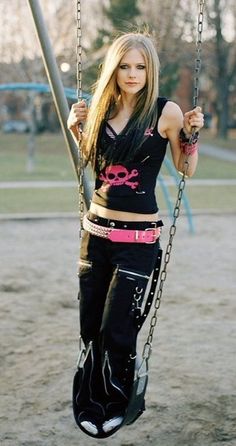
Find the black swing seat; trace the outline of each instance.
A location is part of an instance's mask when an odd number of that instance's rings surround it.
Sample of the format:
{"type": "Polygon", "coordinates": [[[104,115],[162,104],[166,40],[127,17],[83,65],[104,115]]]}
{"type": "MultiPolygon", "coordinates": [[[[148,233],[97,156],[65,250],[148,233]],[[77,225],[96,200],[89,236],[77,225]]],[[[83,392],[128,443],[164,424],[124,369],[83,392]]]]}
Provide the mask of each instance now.
{"type": "Polygon", "coordinates": [[[134,378],[133,382],[132,389],[128,403],[125,411],[123,417],[123,421],[117,426],[105,433],[101,425],[96,425],[97,433],[93,433],[85,429],[81,423],[83,419],[83,411],[82,414],[77,404],[77,399],[78,389],[80,388],[82,375],[83,375],[83,369],[80,365],[80,359],[78,363],[78,368],[75,374],[73,382],[73,394],[72,398],[73,402],[73,412],[76,423],[81,430],[86,434],[94,438],[105,438],[109,437],[119,430],[122,427],[126,425],[130,425],[133,423],[141,416],[145,409],[145,396],[148,380],[148,364],[146,359],[144,359],[140,362],[136,361],[134,378]]]}

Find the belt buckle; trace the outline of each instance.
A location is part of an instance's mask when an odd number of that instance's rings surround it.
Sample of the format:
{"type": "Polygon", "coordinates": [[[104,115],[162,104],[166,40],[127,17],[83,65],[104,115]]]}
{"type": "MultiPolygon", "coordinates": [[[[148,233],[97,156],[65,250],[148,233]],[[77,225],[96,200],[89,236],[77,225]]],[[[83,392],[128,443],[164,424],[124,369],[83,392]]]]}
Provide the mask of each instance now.
{"type": "MultiPolygon", "coordinates": [[[[152,228],[147,228],[146,227],[145,232],[155,231],[153,230],[157,229],[157,223],[155,222],[150,223],[155,226],[152,228]]],[[[147,244],[154,244],[156,242],[157,238],[156,234],[154,232],[153,235],[153,240],[149,242],[150,241],[144,242],[147,244]]]]}

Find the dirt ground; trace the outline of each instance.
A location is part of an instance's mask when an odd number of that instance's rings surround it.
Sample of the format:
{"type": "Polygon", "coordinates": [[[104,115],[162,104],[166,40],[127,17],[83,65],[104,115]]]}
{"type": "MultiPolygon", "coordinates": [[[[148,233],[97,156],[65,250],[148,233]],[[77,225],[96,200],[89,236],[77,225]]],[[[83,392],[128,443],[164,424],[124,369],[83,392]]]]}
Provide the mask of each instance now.
{"type": "MultiPolygon", "coordinates": [[[[235,272],[236,260],[235,239],[236,215],[220,216],[194,216],[196,231],[194,235],[189,235],[185,218],[180,219],[175,241],[153,346],[145,414],[134,424],[124,428],[107,440],[95,440],[86,436],[77,428],[73,419],[71,404],[71,387],[78,349],[77,270],[78,238],[78,223],[76,219],[0,221],[0,247],[1,253],[0,288],[1,324],[0,328],[1,354],[0,445],[7,446],[93,446],[99,445],[134,446],[236,446],[236,295],[235,272]]],[[[167,217],[162,244],[164,249],[169,223],[167,217]]],[[[141,335],[145,339],[146,326],[141,335]]]]}

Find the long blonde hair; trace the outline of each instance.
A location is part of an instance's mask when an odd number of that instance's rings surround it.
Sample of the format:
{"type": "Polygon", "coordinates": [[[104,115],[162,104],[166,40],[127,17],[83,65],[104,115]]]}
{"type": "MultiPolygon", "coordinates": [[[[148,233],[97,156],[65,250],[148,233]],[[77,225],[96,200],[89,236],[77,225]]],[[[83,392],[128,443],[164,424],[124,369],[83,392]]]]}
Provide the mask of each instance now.
{"type": "MultiPolygon", "coordinates": [[[[120,94],[119,88],[116,80],[118,67],[121,60],[128,51],[135,48],[139,50],[144,57],[146,68],[147,79],[145,87],[137,94],[137,101],[134,113],[131,119],[131,130],[136,127],[143,129],[155,126],[157,119],[157,100],[159,92],[159,59],[153,43],[150,37],[141,33],[127,33],[114,40],[107,53],[100,76],[94,87],[94,91],[84,131],[86,136],[82,149],[86,157],[90,159],[92,166],[95,168],[98,137],[102,122],[108,117],[108,113],[116,107],[120,94]]],[[[143,141],[140,141],[140,147],[143,141]]]]}

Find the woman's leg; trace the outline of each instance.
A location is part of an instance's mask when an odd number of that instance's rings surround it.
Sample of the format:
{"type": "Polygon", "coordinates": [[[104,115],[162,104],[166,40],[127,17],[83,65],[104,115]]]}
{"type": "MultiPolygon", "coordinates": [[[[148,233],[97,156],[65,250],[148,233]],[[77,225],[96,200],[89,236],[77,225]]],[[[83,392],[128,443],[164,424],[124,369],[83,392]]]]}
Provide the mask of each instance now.
{"type": "Polygon", "coordinates": [[[79,274],[80,278],[80,312],[81,334],[86,347],[86,353],[85,360],[78,374],[74,392],[75,407],[74,412],[80,424],[88,429],[109,432],[114,423],[120,424],[128,403],[133,382],[138,326],[137,320],[149,277],[153,269],[158,251],[158,244],[152,245],[117,244],[85,233],[82,243],[79,274]]]}
{"type": "Polygon", "coordinates": [[[74,411],[78,420],[82,423],[93,423],[92,430],[96,430],[96,425],[101,424],[105,414],[104,408],[106,404],[106,394],[102,374],[102,369],[100,347],[100,331],[106,297],[112,275],[112,267],[107,260],[106,245],[106,240],[100,239],[85,232],[81,244],[79,266],[79,275],[80,289],[79,293],[80,311],[80,326],[81,336],[85,347],[85,351],[78,369],[74,385],[74,411]]]}
{"type": "MultiPolygon", "coordinates": [[[[104,359],[103,374],[106,389],[110,396],[110,403],[112,399],[122,402],[119,408],[127,406],[127,401],[129,397],[133,382],[134,369],[135,363],[136,347],[138,328],[138,321],[145,292],[147,287],[148,281],[154,267],[159,248],[159,244],[151,245],[130,245],[121,244],[112,246],[113,253],[112,258],[116,263],[106,300],[101,327],[101,335],[104,359]]],[[[111,413],[116,411],[115,405],[110,404],[109,408],[111,413]]]]}
{"type": "Polygon", "coordinates": [[[90,235],[89,233],[85,232],[81,245],[79,265],[79,283],[80,289],[79,293],[80,309],[80,322],[81,336],[86,346],[91,340],[98,339],[103,315],[105,302],[112,275],[112,268],[107,259],[106,252],[106,241],[90,235]]]}

